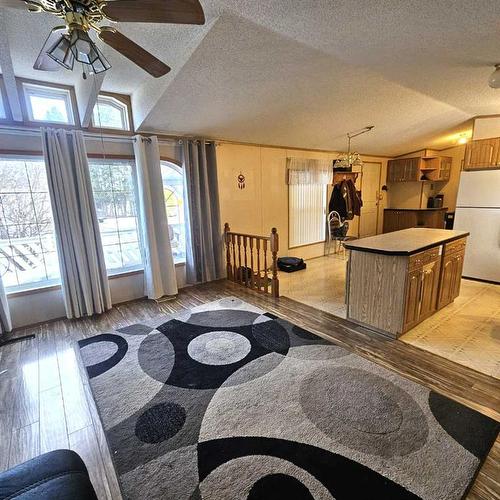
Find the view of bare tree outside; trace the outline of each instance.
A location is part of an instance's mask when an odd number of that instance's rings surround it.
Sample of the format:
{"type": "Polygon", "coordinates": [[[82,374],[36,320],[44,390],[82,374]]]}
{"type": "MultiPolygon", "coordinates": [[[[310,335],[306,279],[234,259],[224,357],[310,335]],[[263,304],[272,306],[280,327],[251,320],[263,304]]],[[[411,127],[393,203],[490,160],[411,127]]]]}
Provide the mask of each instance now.
{"type": "Polygon", "coordinates": [[[181,168],[174,164],[166,161],[161,161],[161,170],[163,185],[167,216],[169,226],[170,240],[175,263],[185,262],[186,257],[186,253],[184,205],[184,192],[183,177],[181,168]]]}
{"type": "Polygon", "coordinates": [[[34,158],[30,159],[0,158],[0,273],[6,288],[17,288],[41,282],[55,283],[59,281],[59,271],[51,207],[48,190],[45,166],[42,160],[34,158]]]}
{"type": "Polygon", "coordinates": [[[90,173],[95,203],[107,269],[113,270],[137,268],[142,266],[142,258],[139,237],[135,195],[134,166],[133,162],[114,160],[90,160],[90,173]]]}

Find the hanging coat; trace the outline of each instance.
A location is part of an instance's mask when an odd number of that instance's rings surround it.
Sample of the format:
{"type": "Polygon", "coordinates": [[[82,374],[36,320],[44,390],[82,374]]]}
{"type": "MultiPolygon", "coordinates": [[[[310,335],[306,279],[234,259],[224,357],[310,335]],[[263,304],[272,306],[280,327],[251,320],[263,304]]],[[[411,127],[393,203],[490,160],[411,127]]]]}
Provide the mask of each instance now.
{"type": "Polygon", "coordinates": [[[329,204],[329,212],[334,211],[338,212],[342,220],[352,220],[356,216],[360,216],[362,204],[361,195],[361,191],[356,191],[355,184],[349,179],[341,182],[341,183],[334,185],[329,204]]]}

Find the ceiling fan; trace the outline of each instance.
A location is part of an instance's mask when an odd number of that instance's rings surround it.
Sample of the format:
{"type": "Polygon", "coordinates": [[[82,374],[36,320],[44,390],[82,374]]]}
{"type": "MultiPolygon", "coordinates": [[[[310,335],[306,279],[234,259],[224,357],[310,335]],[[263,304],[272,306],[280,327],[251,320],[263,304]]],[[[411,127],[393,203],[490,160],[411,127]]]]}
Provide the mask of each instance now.
{"type": "MultiPolygon", "coordinates": [[[[92,31],[96,32],[98,38],[153,76],[160,77],[171,71],[168,66],[150,53],[111,26],[101,25],[102,21],[191,24],[205,24],[204,12],[198,0],[20,0],[27,4],[29,12],[45,12],[53,14],[64,21],[64,25],[54,27],[47,38],[34,64],[34,69],[45,71],[54,71],[60,68],[73,69],[75,61],[89,66],[89,72],[96,74],[108,70],[111,66],[89,35],[92,31]]],[[[0,0],[0,5],[13,6],[13,0],[0,0]]]]}

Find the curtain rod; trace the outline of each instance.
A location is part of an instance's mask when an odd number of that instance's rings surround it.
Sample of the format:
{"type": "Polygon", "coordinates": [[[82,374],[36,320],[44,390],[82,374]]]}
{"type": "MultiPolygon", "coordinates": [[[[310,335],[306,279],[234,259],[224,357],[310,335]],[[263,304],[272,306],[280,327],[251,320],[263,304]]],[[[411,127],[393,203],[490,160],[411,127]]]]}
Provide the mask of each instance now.
{"type": "MultiPolygon", "coordinates": [[[[134,140],[134,136],[123,135],[106,133],[102,135],[98,132],[82,131],[85,138],[98,140],[102,138],[110,142],[131,142],[134,140]]],[[[40,131],[36,129],[12,126],[0,126],[0,134],[5,134],[34,137],[40,137],[40,131]]],[[[195,140],[199,141],[199,139],[192,139],[180,137],[165,137],[160,135],[158,139],[159,144],[182,144],[184,139],[195,140]]],[[[210,141],[206,141],[205,144],[210,144],[210,141]]],[[[151,133],[147,133],[147,135],[155,135],[151,133]]],[[[81,130],[79,129],[67,129],[70,130],[81,130]]],[[[135,135],[141,135],[139,133],[135,135]]],[[[147,136],[144,138],[148,139],[147,136]]]]}

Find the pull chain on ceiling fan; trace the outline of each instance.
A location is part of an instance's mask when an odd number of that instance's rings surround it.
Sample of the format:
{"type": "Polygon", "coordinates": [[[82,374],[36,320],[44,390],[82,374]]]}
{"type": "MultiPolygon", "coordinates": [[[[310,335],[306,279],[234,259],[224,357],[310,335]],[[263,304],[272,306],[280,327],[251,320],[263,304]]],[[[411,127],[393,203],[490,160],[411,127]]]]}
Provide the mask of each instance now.
{"type": "MultiPolygon", "coordinates": [[[[102,21],[190,24],[205,24],[204,12],[198,0],[25,0],[19,0],[27,4],[29,12],[45,12],[53,14],[63,20],[65,24],[52,29],[43,46],[34,64],[34,70],[55,71],[62,67],[72,70],[76,61],[88,66],[89,72],[95,74],[108,70],[111,66],[88,33],[93,31],[97,33],[98,38],[153,76],[160,77],[171,71],[168,66],[150,53],[111,26],[101,25],[102,21]]],[[[12,0],[0,0],[0,5],[13,6],[12,0]]]]}

